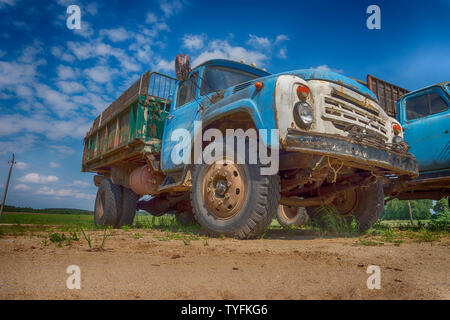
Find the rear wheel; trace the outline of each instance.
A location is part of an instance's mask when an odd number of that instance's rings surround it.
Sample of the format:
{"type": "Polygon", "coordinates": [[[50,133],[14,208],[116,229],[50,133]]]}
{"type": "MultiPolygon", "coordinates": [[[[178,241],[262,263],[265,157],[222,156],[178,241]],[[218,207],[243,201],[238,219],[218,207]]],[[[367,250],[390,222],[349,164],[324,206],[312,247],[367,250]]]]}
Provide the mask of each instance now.
{"type": "Polygon", "coordinates": [[[122,186],[122,202],[120,215],[118,221],[117,219],[116,227],[121,227],[125,225],[131,226],[133,222],[137,209],[137,202],[139,198],[139,195],[129,188],[122,186]]]}
{"type": "Polygon", "coordinates": [[[279,205],[277,215],[277,219],[279,223],[282,227],[295,226],[302,226],[307,224],[308,220],[308,215],[303,207],[298,207],[282,205],[279,205]]]}
{"type": "Polygon", "coordinates": [[[114,184],[112,182],[108,177],[102,180],[98,190],[95,203],[94,212],[94,221],[96,225],[101,226],[113,226],[115,225],[120,213],[121,199],[121,189],[120,185],[114,184]]]}
{"type": "MultiPolygon", "coordinates": [[[[384,193],[382,185],[380,181],[377,182],[366,187],[359,187],[355,189],[343,192],[337,195],[337,197],[332,201],[330,205],[335,211],[341,215],[350,217],[354,216],[358,224],[359,231],[363,232],[372,227],[380,217],[384,206],[384,193]]],[[[311,219],[320,219],[320,210],[317,210],[317,207],[308,207],[307,212],[311,219]]]]}

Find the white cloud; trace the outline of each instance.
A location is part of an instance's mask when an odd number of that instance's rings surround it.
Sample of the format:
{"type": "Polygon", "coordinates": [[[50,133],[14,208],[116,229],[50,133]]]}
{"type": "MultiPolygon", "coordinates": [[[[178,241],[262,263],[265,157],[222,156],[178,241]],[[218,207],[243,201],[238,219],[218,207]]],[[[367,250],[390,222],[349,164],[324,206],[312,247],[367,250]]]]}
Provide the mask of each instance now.
{"type": "MultiPolygon", "coordinates": [[[[65,120],[59,120],[47,116],[37,115],[33,115],[28,117],[18,114],[13,115],[5,115],[0,118],[0,136],[7,136],[13,134],[17,134],[21,132],[25,132],[41,134],[50,139],[55,140],[61,139],[67,137],[78,139],[82,138],[89,129],[91,123],[86,119],[74,116],[65,120]]],[[[29,146],[36,141],[36,136],[24,136],[19,139],[13,140],[24,145],[18,144],[17,149],[20,147],[29,146]]],[[[8,147],[9,150],[11,146],[9,142],[0,142],[0,153],[4,151],[1,147],[8,147]]]]}
{"type": "Polygon", "coordinates": [[[183,42],[182,46],[190,50],[197,50],[201,49],[204,45],[204,36],[200,35],[195,35],[187,34],[182,38],[182,42],[183,42]]]}
{"type": "Polygon", "coordinates": [[[81,22],[80,29],[76,29],[72,30],[73,32],[74,33],[80,36],[86,38],[90,38],[93,34],[94,36],[94,31],[91,24],[87,21],[82,19],[81,22]]]}
{"type": "Polygon", "coordinates": [[[71,81],[60,81],[56,83],[58,84],[57,85],[64,93],[69,94],[73,94],[73,93],[85,91],[86,89],[84,86],[77,82],[71,81]]]}
{"type": "Polygon", "coordinates": [[[72,67],[63,65],[59,65],[57,68],[57,73],[59,78],[63,80],[69,79],[73,79],[77,77],[77,73],[75,71],[72,67]]]}
{"type": "Polygon", "coordinates": [[[29,168],[29,164],[26,164],[28,163],[18,161],[18,163],[17,161],[14,167],[20,170],[24,170],[29,168]]]}
{"type": "Polygon", "coordinates": [[[279,44],[281,42],[290,40],[289,37],[283,34],[281,34],[277,36],[275,40],[275,44],[279,44]]]}
{"type": "Polygon", "coordinates": [[[320,65],[316,67],[310,67],[313,69],[317,69],[323,71],[330,71],[338,73],[342,73],[345,72],[341,69],[337,69],[331,68],[327,65],[325,63],[324,65],[320,65]]]}
{"type": "Polygon", "coordinates": [[[88,4],[85,8],[86,11],[91,15],[96,15],[98,12],[98,4],[94,2],[92,2],[88,4]]]}
{"type": "Polygon", "coordinates": [[[0,78],[0,90],[5,89],[11,90],[19,85],[26,83],[33,83],[36,75],[36,65],[12,62],[0,61],[0,74],[2,75],[0,78]]]}
{"type": "Polygon", "coordinates": [[[168,72],[173,71],[174,69],[174,63],[166,60],[165,59],[161,59],[154,65],[154,69],[159,71],[168,72]]]}
{"type": "Polygon", "coordinates": [[[27,183],[37,183],[42,184],[47,183],[56,182],[60,179],[56,176],[50,176],[42,175],[38,173],[30,173],[18,179],[20,182],[27,183]]]}
{"type": "Polygon", "coordinates": [[[90,183],[78,180],[75,180],[73,183],[74,186],[81,187],[88,187],[92,185],[90,183]]]}
{"type": "Polygon", "coordinates": [[[266,37],[259,37],[255,35],[250,34],[249,36],[250,38],[247,42],[247,44],[252,46],[256,48],[261,48],[266,49],[270,47],[271,45],[271,44],[270,40],[266,37]]]}
{"type": "Polygon", "coordinates": [[[75,150],[67,146],[60,145],[58,146],[54,145],[56,146],[50,146],[50,148],[51,148],[62,154],[70,155],[75,153],[75,150]]]}
{"type": "Polygon", "coordinates": [[[70,97],[67,95],[55,90],[49,86],[38,82],[35,86],[38,98],[42,99],[45,105],[51,107],[54,112],[61,117],[67,116],[67,112],[77,109],[78,106],[72,102],[70,97]]]}
{"type": "MultiPolygon", "coordinates": [[[[37,141],[37,137],[33,135],[27,134],[20,136],[15,136],[10,138],[6,141],[0,141],[0,154],[18,153],[22,153],[25,151],[30,152],[37,141]]],[[[0,130],[2,126],[1,122],[3,116],[0,120],[0,130]]]]}
{"type": "MultiPolygon", "coordinates": [[[[115,48],[108,44],[104,43],[100,41],[90,42],[77,42],[69,41],[67,45],[70,51],[80,60],[84,60],[92,58],[99,58],[103,61],[108,57],[114,57],[121,65],[124,68],[128,71],[136,71],[140,70],[140,66],[136,62],[134,58],[129,55],[126,51],[120,48],[115,48]]],[[[107,68],[104,66],[97,66],[91,69],[102,67],[100,68],[107,68]]],[[[135,48],[133,45],[131,48],[135,48]]]]}
{"type": "Polygon", "coordinates": [[[53,47],[52,47],[50,51],[51,51],[52,55],[64,61],[69,62],[73,62],[75,59],[76,58],[72,55],[66,52],[65,52],[63,48],[59,46],[55,46],[53,47]]]}
{"type": "Polygon", "coordinates": [[[287,49],[285,48],[281,48],[278,53],[278,57],[282,59],[286,59],[287,57],[287,49]]]}
{"type": "Polygon", "coordinates": [[[49,168],[58,168],[62,166],[58,163],[54,162],[50,162],[49,166],[51,167],[49,168]]]}
{"type": "Polygon", "coordinates": [[[154,13],[150,12],[148,13],[147,14],[146,19],[146,23],[148,24],[152,24],[157,22],[158,20],[157,16],[154,13]]]}
{"type": "Polygon", "coordinates": [[[79,199],[93,199],[95,198],[95,194],[89,194],[80,192],[76,190],[70,189],[54,189],[46,186],[38,189],[35,193],[39,195],[45,195],[57,197],[73,197],[79,199]]]}
{"type": "Polygon", "coordinates": [[[254,50],[247,49],[243,47],[239,46],[233,46],[229,44],[227,40],[215,40],[210,43],[207,46],[208,49],[200,54],[193,60],[192,64],[194,67],[208,60],[213,59],[228,59],[238,61],[245,60],[249,63],[256,63],[257,65],[261,65],[269,60],[269,56],[265,53],[254,50]]]}
{"type": "Polygon", "coordinates": [[[183,2],[178,0],[162,0],[160,4],[160,8],[163,12],[166,17],[169,17],[177,13],[181,10],[183,6],[183,2]]]}
{"type": "Polygon", "coordinates": [[[21,190],[26,191],[30,189],[27,185],[23,184],[19,184],[15,186],[14,189],[15,190],[21,190]]]}
{"type": "Polygon", "coordinates": [[[117,73],[117,70],[106,66],[97,66],[95,67],[86,69],[85,72],[89,78],[96,82],[101,83],[106,83],[112,81],[113,76],[117,73]]]}
{"type": "Polygon", "coordinates": [[[1,8],[7,5],[12,6],[14,6],[16,4],[16,0],[0,0],[0,8],[1,8]]]}
{"type": "Polygon", "coordinates": [[[125,28],[121,27],[114,29],[105,29],[100,31],[101,36],[102,35],[106,35],[111,41],[116,42],[121,42],[126,40],[130,38],[130,35],[125,28]]]}
{"type": "Polygon", "coordinates": [[[37,65],[47,63],[41,58],[40,60],[36,61],[37,56],[43,53],[43,43],[37,40],[34,40],[32,45],[31,45],[27,47],[22,51],[22,55],[18,58],[18,61],[24,63],[34,63],[37,65]]]}

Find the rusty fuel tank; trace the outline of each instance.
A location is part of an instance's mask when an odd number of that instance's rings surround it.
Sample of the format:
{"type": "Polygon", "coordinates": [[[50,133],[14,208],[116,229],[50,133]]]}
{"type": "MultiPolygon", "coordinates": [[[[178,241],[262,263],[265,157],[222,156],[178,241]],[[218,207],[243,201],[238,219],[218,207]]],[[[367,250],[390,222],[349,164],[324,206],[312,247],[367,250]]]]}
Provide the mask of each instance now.
{"type": "Polygon", "coordinates": [[[136,193],[140,195],[152,195],[157,193],[158,188],[164,180],[164,176],[162,173],[155,171],[150,165],[146,165],[136,169],[132,171],[129,177],[129,184],[131,189],[136,193]]]}

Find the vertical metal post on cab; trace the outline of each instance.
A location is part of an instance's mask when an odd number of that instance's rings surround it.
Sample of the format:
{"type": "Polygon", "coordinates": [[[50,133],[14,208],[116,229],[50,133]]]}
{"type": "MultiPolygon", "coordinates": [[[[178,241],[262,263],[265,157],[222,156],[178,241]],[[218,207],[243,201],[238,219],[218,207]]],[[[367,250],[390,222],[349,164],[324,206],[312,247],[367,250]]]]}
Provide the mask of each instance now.
{"type": "Polygon", "coordinates": [[[5,202],[8,189],[10,178],[13,166],[15,163],[15,155],[13,154],[10,162],[10,166],[8,175],[6,183],[1,205],[0,212],[0,222],[3,211],[5,202]]]}

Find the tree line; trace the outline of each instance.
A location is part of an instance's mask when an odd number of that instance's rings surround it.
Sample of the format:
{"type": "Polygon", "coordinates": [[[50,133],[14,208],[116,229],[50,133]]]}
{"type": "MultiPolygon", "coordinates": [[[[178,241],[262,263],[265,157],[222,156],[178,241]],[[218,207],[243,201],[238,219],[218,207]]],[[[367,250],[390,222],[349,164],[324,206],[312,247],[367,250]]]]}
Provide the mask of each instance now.
{"type": "MultiPolygon", "coordinates": [[[[413,219],[418,220],[424,220],[436,218],[440,216],[445,216],[450,214],[449,206],[448,202],[448,198],[444,198],[440,200],[433,203],[433,200],[410,200],[410,203],[413,219]]],[[[381,219],[386,220],[409,220],[409,214],[408,201],[395,199],[385,204],[381,219]]]]}
{"type": "Polygon", "coordinates": [[[79,209],[63,208],[53,208],[37,209],[29,207],[20,207],[5,205],[4,210],[4,212],[16,212],[35,213],[39,213],[60,214],[92,214],[93,212],[91,211],[79,209]]]}

